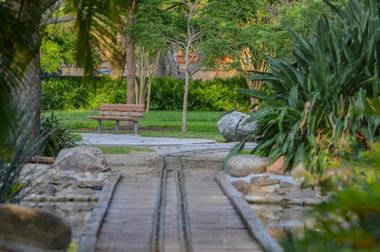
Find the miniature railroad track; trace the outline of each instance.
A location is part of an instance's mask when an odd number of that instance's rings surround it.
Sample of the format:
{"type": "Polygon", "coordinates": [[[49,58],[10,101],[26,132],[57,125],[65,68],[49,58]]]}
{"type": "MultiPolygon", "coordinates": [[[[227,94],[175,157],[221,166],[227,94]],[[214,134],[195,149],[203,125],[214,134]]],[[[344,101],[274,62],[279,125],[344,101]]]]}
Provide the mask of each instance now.
{"type": "Polygon", "coordinates": [[[163,156],[160,161],[160,173],[159,177],[138,176],[134,177],[122,177],[115,182],[112,189],[108,189],[108,197],[103,197],[103,201],[98,204],[103,206],[101,210],[95,209],[80,242],[80,251],[133,251],[162,252],[225,252],[230,251],[243,252],[268,250],[266,251],[282,252],[281,248],[266,232],[262,225],[248,205],[236,191],[220,176],[216,179],[208,177],[206,172],[202,174],[202,169],[193,174],[191,169],[186,168],[181,158],[207,151],[201,150],[163,156]]]}
{"type": "MultiPolygon", "coordinates": [[[[165,251],[164,247],[165,219],[165,215],[167,195],[167,187],[168,173],[173,172],[172,169],[168,171],[167,162],[166,160],[171,157],[162,157],[161,161],[160,184],[158,191],[157,200],[153,220],[151,243],[151,252],[158,252],[165,251]]],[[[174,178],[176,187],[177,207],[177,213],[178,229],[180,245],[180,251],[187,252],[192,252],[191,231],[189,217],[187,211],[187,201],[184,181],[183,166],[179,157],[175,157],[177,164],[177,166],[174,172],[174,178]]]]}

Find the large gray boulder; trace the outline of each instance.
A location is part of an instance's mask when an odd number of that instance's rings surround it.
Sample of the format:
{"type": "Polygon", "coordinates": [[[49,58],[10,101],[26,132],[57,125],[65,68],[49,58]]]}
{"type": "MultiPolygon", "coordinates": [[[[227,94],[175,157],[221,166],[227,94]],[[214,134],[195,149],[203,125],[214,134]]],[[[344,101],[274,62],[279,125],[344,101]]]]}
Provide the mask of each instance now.
{"type": "Polygon", "coordinates": [[[60,152],[54,163],[54,167],[60,170],[73,170],[76,172],[89,172],[93,173],[105,171],[109,169],[105,159],[105,156],[99,148],[91,147],[80,146],[78,147],[64,149],[60,152]]]}
{"type": "Polygon", "coordinates": [[[236,111],[231,112],[225,115],[218,121],[217,126],[219,131],[223,136],[227,142],[232,142],[241,141],[251,133],[256,127],[256,122],[246,122],[249,116],[243,113],[236,111]]]}
{"type": "Polygon", "coordinates": [[[239,154],[241,155],[236,155],[232,157],[228,160],[226,165],[225,170],[230,176],[237,177],[243,177],[247,176],[251,174],[257,174],[265,172],[268,165],[268,159],[253,155],[243,154],[239,154]]]}
{"type": "Polygon", "coordinates": [[[71,239],[71,228],[67,223],[55,215],[39,210],[17,206],[18,205],[0,205],[0,251],[28,252],[39,251],[66,251],[71,239]]]}

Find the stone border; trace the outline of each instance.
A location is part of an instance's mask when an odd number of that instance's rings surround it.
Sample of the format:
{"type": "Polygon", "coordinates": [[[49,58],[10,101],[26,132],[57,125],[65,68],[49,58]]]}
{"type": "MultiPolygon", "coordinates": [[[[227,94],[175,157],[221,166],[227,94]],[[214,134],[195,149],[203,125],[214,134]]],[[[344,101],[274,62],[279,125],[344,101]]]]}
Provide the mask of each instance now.
{"type": "Polygon", "coordinates": [[[91,202],[97,202],[98,200],[98,196],[94,195],[95,196],[82,196],[70,195],[55,197],[57,196],[49,196],[37,195],[35,196],[31,196],[22,200],[22,202],[35,203],[60,203],[62,202],[67,203],[86,202],[84,203],[91,202]]]}
{"type": "Polygon", "coordinates": [[[98,202],[92,211],[91,216],[85,225],[85,229],[83,233],[80,238],[78,252],[91,252],[95,251],[96,247],[97,237],[103,221],[106,215],[110,205],[111,200],[113,196],[116,186],[120,180],[122,174],[116,174],[111,176],[108,183],[104,187],[99,198],[98,202]]]}
{"type": "Polygon", "coordinates": [[[272,238],[268,233],[262,223],[256,215],[253,210],[247,202],[243,197],[232,185],[226,177],[226,176],[222,174],[218,174],[215,178],[220,187],[225,194],[229,199],[233,205],[235,209],[246,225],[248,229],[251,234],[259,243],[265,251],[278,252],[282,252],[284,251],[277,241],[272,238]]]}
{"type": "Polygon", "coordinates": [[[302,207],[311,206],[316,206],[326,202],[328,201],[325,199],[315,199],[311,198],[299,199],[285,199],[278,197],[277,199],[276,196],[269,197],[265,196],[245,195],[244,198],[248,203],[257,204],[275,205],[288,206],[304,206],[302,207]]]}

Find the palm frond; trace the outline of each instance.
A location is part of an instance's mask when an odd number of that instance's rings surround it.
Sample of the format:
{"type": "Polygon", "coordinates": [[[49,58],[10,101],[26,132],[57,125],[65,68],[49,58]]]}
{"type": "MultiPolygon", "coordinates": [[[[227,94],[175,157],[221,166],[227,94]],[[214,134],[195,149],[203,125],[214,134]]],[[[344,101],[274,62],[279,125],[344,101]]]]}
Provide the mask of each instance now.
{"type": "MultiPolygon", "coordinates": [[[[124,55],[118,43],[117,33],[121,31],[117,28],[123,20],[121,17],[122,9],[127,5],[128,1],[112,0],[85,0],[81,1],[77,0],[68,0],[68,2],[72,7],[74,12],[75,18],[74,30],[78,39],[77,38],[76,51],[76,59],[78,66],[83,67],[86,74],[92,74],[96,65],[96,61],[97,55],[107,56],[124,55]]],[[[116,62],[120,62],[122,60],[116,60],[116,62]]],[[[112,57],[107,58],[111,59],[112,57]]]]}

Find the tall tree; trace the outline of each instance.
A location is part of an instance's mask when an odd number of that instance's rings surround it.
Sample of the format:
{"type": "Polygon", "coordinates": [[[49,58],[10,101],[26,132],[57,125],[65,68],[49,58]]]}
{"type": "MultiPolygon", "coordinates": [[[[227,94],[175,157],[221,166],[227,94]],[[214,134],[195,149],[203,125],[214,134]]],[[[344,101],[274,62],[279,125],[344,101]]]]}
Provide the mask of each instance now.
{"type": "MultiPolygon", "coordinates": [[[[314,24],[314,20],[322,13],[331,13],[322,0],[310,1],[285,1],[259,0],[255,1],[249,0],[210,0],[208,5],[204,11],[202,24],[207,35],[203,42],[202,49],[207,56],[205,60],[208,66],[213,67],[220,62],[220,59],[229,58],[229,62],[224,62],[223,66],[228,70],[232,69],[238,72],[246,79],[247,87],[256,90],[260,90],[262,86],[263,81],[251,79],[256,72],[265,72],[269,69],[265,57],[285,57],[289,55],[292,48],[292,44],[288,30],[290,29],[307,35],[314,24]]],[[[254,107],[258,105],[258,100],[252,96],[250,104],[254,107]]],[[[342,2],[342,0],[336,0],[333,2],[342,2]]]]}
{"type": "Polygon", "coordinates": [[[176,32],[172,36],[171,40],[174,46],[183,54],[185,62],[184,68],[185,76],[185,81],[183,99],[183,105],[181,129],[183,133],[187,131],[187,120],[188,100],[189,88],[193,74],[199,71],[202,61],[203,55],[200,50],[199,46],[202,36],[202,31],[198,23],[199,14],[207,1],[197,0],[184,0],[179,2],[175,0],[169,8],[175,10],[176,23],[178,27],[176,32]]]}
{"type": "Polygon", "coordinates": [[[127,14],[126,29],[127,29],[126,36],[126,55],[127,77],[127,103],[132,104],[136,104],[135,92],[136,74],[135,51],[135,45],[134,38],[131,34],[131,30],[132,30],[135,23],[135,18],[137,10],[137,4],[138,0],[130,0],[128,4],[127,10],[127,14]]]}
{"type": "MultiPolygon", "coordinates": [[[[254,89],[260,89],[262,82],[251,80],[251,76],[254,71],[259,71],[266,72],[267,66],[265,59],[265,55],[274,55],[278,50],[284,46],[282,42],[287,33],[286,29],[280,29],[278,25],[272,21],[271,16],[268,12],[266,6],[263,1],[241,0],[228,1],[226,0],[210,0],[203,16],[204,20],[203,23],[207,36],[202,48],[207,56],[206,61],[211,68],[220,63],[220,59],[228,58],[228,61],[222,62],[222,66],[228,70],[233,69],[242,75],[246,80],[248,87],[254,89]]],[[[250,102],[254,106],[258,102],[253,97],[250,102]]]]}
{"type": "Polygon", "coordinates": [[[142,104],[146,104],[146,110],[149,111],[151,86],[153,75],[155,75],[160,56],[169,48],[168,35],[172,30],[174,22],[171,21],[170,13],[164,10],[164,0],[141,0],[139,3],[136,15],[135,24],[132,31],[133,36],[135,40],[136,52],[135,50],[137,70],[138,82],[136,82],[136,102],[142,104]]]}

